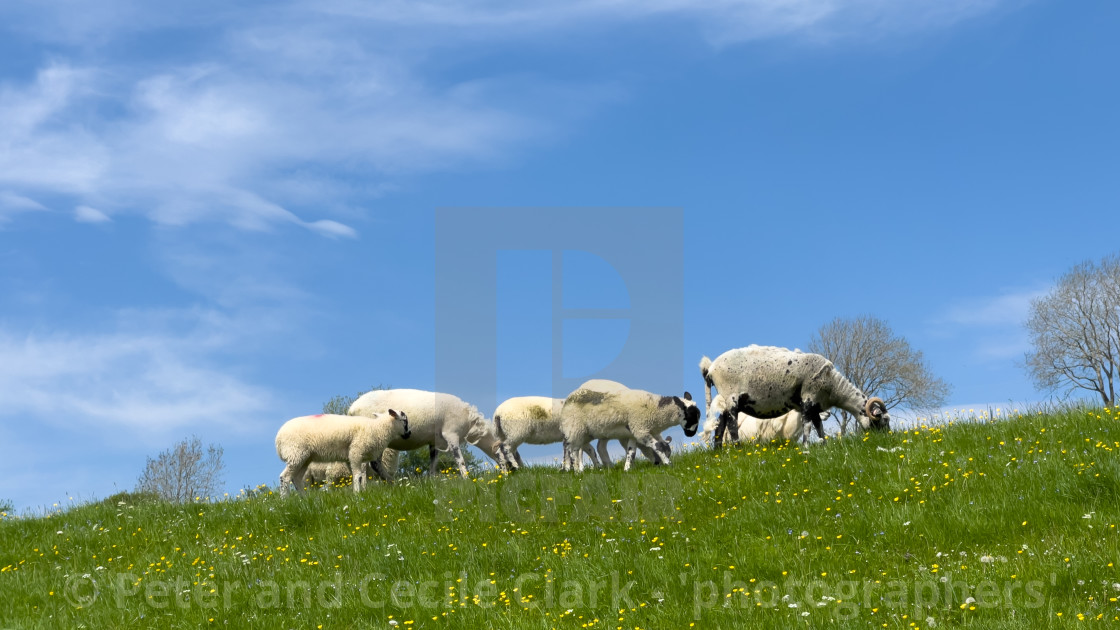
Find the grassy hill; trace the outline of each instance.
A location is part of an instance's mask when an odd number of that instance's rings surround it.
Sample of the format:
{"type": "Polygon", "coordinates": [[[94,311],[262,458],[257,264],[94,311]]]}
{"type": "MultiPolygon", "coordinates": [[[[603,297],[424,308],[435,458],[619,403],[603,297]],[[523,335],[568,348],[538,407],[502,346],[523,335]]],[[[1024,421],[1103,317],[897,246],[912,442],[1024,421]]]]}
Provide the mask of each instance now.
{"type": "Polygon", "coordinates": [[[127,495],[38,518],[2,518],[0,527],[0,628],[120,627],[401,628],[637,628],[942,627],[1017,628],[1120,621],[1120,459],[1120,411],[1078,410],[832,440],[806,449],[780,443],[680,454],[672,466],[586,472],[581,476],[538,467],[505,477],[491,472],[466,483],[449,477],[380,485],[357,497],[347,488],[282,499],[265,489],[226,501],[171,505],[127,495]]]}

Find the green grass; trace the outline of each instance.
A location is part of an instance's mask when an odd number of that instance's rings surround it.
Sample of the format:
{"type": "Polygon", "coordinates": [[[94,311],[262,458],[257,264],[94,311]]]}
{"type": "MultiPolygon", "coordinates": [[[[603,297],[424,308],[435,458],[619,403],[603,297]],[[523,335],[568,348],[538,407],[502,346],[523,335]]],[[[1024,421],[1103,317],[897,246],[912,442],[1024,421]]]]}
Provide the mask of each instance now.
{"type": "Polygon", "coordinates": [[[806,449],[780,443],[680,454],[671,467],[586,472],[581,476],[541,467],[504,477],[491,472],[467,483],[448,477],[378,485],[357,497],[347,488],[283,499],[265,491],[222,502],[171,505],[127,494],[38,518],[2,517],[0,532],[0,628],[133,627],[389,628],[395,627],[522,628],[853,627],[938,627],[1025,628],[1119,620],[1120,556],[1120,414],[1114,410],[1078,410],[989,422],[960,422],[944,427],[834,440],[806,449]]]}

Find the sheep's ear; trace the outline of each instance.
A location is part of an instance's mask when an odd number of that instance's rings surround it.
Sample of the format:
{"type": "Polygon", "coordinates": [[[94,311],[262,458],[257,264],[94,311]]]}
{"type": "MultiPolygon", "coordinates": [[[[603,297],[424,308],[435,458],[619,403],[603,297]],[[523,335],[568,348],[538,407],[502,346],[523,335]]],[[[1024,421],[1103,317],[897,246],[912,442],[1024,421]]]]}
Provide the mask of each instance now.
{"type": "Polygon", "coordinates": [[[666,436],[664,440],[667,443],[671,443],[672,441],[672,436],[670,435],[671,436],[666,436]]]}
{"type": "Polygon", "coordinates": [[[692,395],[688,392],[686,391],[683,396],[684,400],[691,401],[693,400],[692,395]]]}
{"type": "Polygon", "coordinates": [[[396,411],[392,409],[388,409],[388,412],[391,417],[396,419],[400,417],[396,411]]]}

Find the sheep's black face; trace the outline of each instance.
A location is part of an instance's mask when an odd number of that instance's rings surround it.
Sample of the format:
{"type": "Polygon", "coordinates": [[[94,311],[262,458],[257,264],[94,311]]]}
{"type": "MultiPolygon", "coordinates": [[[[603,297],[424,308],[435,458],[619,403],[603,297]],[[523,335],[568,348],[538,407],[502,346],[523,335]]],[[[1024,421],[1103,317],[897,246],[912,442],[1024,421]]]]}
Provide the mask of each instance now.
{"type": "Polygon", "coordinates": [[[671,445],[666,441],[658,441],[654,446],[654,450],[661,459],[661,462],[654,462],[657,463],[663,463],[667,464],[671,463],[671,445]]]}
{"type": "Polygon", "coordinates": [[[697,433],[700,417],[700,412],[698,407],[694,404],[686,407],[685,412],[684,432],[687,437],[692,437],[697,433]]]}
{"type": "Polygon", "coordinates": [[[402,439],[409,439],[411,435],[407,415],[403,411],[398,413],[390,409],[390,413],[397,424],[401,432],[400,435],[402,439]]]}

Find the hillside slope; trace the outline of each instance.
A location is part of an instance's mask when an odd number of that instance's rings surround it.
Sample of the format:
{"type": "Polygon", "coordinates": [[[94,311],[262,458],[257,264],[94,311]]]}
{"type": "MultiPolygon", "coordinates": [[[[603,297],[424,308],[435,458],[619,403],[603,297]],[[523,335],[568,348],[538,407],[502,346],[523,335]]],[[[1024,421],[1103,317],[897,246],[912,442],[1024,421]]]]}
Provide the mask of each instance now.
{"type": "Polygon", "coordinates": [[[587,472],[581,477],[545,467],[465,481],[449,478],[379,485],[358,497],[345,488],[283,499],[264,490],[223,502],[171,505],[125,496],[39,518],[2,518],[0,531],[0,628],[223,627],[300,628],[439,627],[474,628],[580,628],[795,627],[1043,627],[1087,620],[1120,621],[1120,532],[1120,413],[1113,410],[1077,411],[832,440],[808,449],[781,443],[680,454],[671,467],[587,472]]]}

